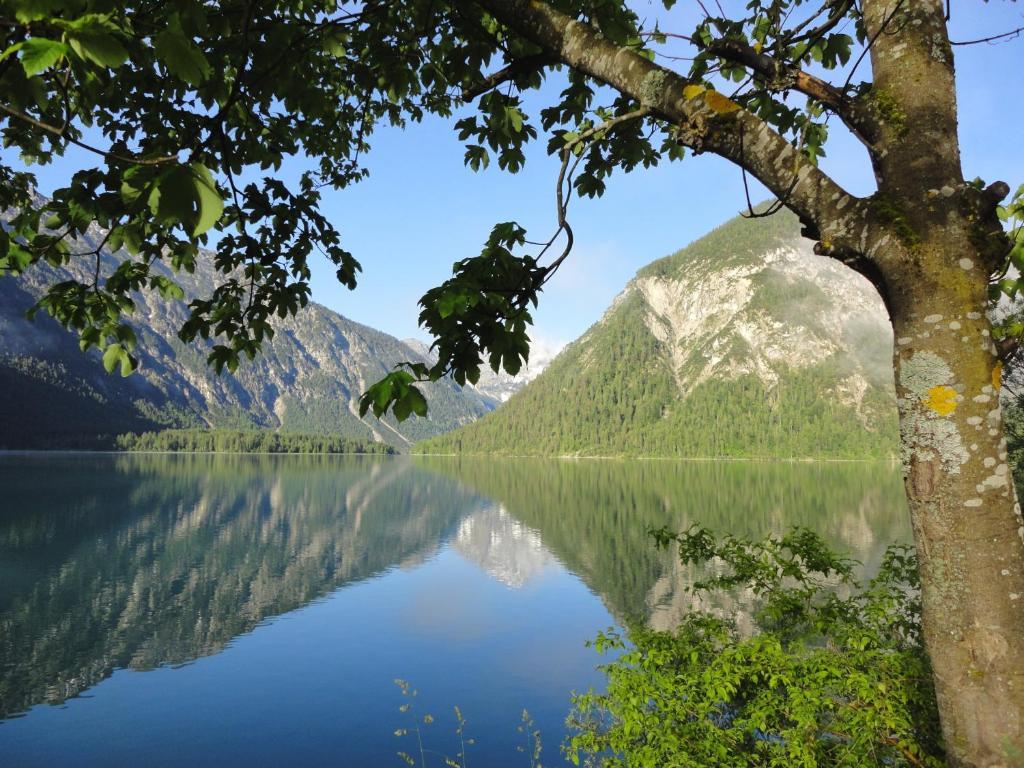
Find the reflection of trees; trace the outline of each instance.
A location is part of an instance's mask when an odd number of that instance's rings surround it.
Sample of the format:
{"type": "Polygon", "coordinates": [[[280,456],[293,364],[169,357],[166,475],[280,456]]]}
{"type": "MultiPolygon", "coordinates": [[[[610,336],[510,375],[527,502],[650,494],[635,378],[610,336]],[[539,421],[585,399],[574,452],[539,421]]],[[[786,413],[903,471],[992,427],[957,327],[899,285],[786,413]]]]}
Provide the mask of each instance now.
{"type": "MultiPolygon", "coordinates": [[[[666,525],[679,530],[696,521],[716,530],[754,537],[795,524],[811,527],[873,565],[887,542],[909,536],[898,472],[886,465],[790,464],[454,459],[421,458],[412,466],[406,460],[347,457],[140,456],[5,459],[0,465],[5,511],[0,520],[0,717],[43,701],[59,702],[97,683],[119,667],[144,669],[163,663],[182,663],[215,652],[265,618],[298,608],[344,584],[366,578],[394,565],[417,562],[453,534],[456,548],[508,583],[519,583],[548,562],[547,550],[581,576],[619,618],[640,615],[663,627],[690,604],[691,596],[680,588],[693,574],[653,547],[646,529],[666,525]]],[[[739,612],[733,603],[722,602],[720,609],[739,612]]]]}
{"type": "Polygon", "coordinates": [[[679,531],[696,522],[718,532],[755,538],[799,524],[821,533],[832,545],[861,559],[873,571],[887,545],[896,540],[909,540],[908,520],[899,472],[890,464],[711,462],[508,459],[422,457],[416,464],[457,478],[473,491],[490,497],[523,523],[539,531],[545,546],[602,597],[616,618],[643,617],[657,626],[667,626],[691,604],[692,596],[682,588],[695,575],[666,553],[656,551],[647,530],[664,525],[679,531]]]}
{"type": "Polygon", "coordinates": [[[215,652],[265,618],[295,609],[341,585],[365,578],[437,546],[471,505],[480,504],[450,480],[411,467],[407,461],[333,457],[278,458],[204,455],[107,457],[5,463],[0,472],[13,513],[0,519],[0,579],[5,585],[0,596],[0,716],[43,701],[60,702],[103,679],[118,667],[145,669],[163,663],[183,663],[215,652]]]}

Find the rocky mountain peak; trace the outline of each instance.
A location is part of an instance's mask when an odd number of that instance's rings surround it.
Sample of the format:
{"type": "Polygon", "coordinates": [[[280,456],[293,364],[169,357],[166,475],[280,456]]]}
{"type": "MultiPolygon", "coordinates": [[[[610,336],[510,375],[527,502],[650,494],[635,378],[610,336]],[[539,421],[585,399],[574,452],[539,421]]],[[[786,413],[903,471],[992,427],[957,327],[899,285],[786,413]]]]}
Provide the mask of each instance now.
{"type": "Polygon", "coordinates": [[[427,443],[424,450],[592,455],[758,456],[829,457],[892,454],[896,434],[891,363],[892,338],[882,302],[870,283],[840,263],[814,254],[794,215],[783,212],[769,218],[733,219],[680,251],[642,268],[595,325],[551,363],[546,370],[497,412],[460,431],[427,443]]]}

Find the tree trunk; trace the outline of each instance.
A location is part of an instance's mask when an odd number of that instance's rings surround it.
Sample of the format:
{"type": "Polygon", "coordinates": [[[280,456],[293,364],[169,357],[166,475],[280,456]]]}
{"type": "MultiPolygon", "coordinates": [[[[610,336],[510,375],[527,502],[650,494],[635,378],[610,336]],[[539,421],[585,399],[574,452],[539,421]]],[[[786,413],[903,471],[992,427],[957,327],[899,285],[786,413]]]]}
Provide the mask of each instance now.
{"type": "Polygon", "coordinates": [[[913,244],[903,280],[889,282],[889,295],[895,338],[894,354],[905,482],[920,565],[925,640],[933,667],[943,732],[951,766],[1024,766],[1024,527],[1007,458],[999,399],[1001,365],[996,356],[986,312],[986,260],[972,250],[967,238],[945,230],[929,242],[913,244]]]}

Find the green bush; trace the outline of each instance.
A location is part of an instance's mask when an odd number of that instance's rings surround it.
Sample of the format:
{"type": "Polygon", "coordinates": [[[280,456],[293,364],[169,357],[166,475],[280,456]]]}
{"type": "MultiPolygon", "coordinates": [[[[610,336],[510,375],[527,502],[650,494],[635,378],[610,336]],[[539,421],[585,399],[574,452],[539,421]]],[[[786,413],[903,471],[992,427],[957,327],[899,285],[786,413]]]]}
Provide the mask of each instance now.
{"type": "Polygon", "coordinates": [[[730,537],[719,539],[696,526],[685,533],[652,532],[662,545],[677,545],[682,562],[702,565],[706,576],[692,587],[701,597],[726,590],[750,602],[754,631],[740,632],[733,618],[720,618],[710,611],[691,612],[673,633],[633,627],[625,638],[611,631],[595,640],[599,651],[619,654],[606,666],[607,692],[575,695],[566,752],[574,764],[641,767],[794,766],[938,766],[944,763],[930,668],[922,645],[916,559],[910,547],[890,546],[876,577],[862,584],[855,575],[856,562],[833,554],[820,537],[803,528],[755,543],[730,537]]]}

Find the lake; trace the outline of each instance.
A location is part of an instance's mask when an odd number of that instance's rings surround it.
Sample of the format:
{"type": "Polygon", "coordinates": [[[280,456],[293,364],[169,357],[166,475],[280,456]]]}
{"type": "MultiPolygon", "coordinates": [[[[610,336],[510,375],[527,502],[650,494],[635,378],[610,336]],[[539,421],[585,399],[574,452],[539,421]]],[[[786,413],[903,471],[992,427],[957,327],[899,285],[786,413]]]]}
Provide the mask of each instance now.
{"type": "MultiPolygon", "coordinates": [[[[601,685],[600,657],[584,644],[599,631],[634,619],[667,629],[694,603],[685,586],[692,573],[652,544],[646,529],[666,525],[679,530],[698,522],[719,531],[755,537],[793,525],[809,526],[874,569],[888,543],[910,538],[899,468],[891,464],[854,464],[202,455],[8,454],[0,463],[0,766],[266,765],[401,766],[400,749],[420,758],[414,735],[394,735],[411,724],[396,678],[416,688],[415,712],[435,717],[422,731],[429,766],[459,751],[453,706],[459,706],[477,743],[467,748],[469,766],[530,766],[518,726],[525,708],[541,733],[544,765],[558,764],[571,691],[601,685]]],[[[742,606],[724,598],[715,607],[744,619],[742,606]]]]}

